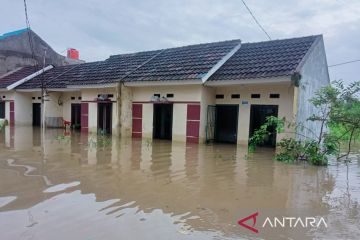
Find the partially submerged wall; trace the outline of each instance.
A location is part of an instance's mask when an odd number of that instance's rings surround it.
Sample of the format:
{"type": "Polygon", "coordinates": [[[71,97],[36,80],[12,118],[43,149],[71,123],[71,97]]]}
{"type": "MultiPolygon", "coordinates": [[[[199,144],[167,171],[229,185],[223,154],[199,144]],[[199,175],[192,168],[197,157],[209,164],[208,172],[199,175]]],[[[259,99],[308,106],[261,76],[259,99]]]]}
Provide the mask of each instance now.
{"type": "Polygon", "coordinates": [[[118,116],[116,100],[116,88],[114,87],[110,87],[108,88],[95,88],[83,89],[81,90],[82,104],[88,104],[88,116],[87,114],[88,122],[88,132],[93,133],[97,133],[98,129],[98,100],[97,102],[98,95],[105,94],[111,94],[114,96],[110,98],[112,105],[112,131],[113,135],[117,135],[119,134],[118,129],[118,116]]]}
{"type": "Polygon", "coordinates": [[[168,102],[173,104],[173,114],[172,137],[172,141],[186,142],[199,142],[199,136],[200,114],[197,113],[201,108],[200,104],[202,100],[202,85],[186,85],[182,86],[160,86],[138,87],[132,87],[133,101],[133,107],[137,108],[136,112],[139,112],[139,116],[133,115],[134,120],[133,121],[133,136],[138,137],[149,138],[153,138],[153,114],[154,110],[153,105],[157,103],[151,100],[154,94],[159,94],[161,98],[166,96],[168,102]],[[169,94],[173,94],[173,97],[167,97],[169,94]],[[139,125],[139,130],[135,125],[139,125]]]}
{"type": "MultiPolygon", "coordinates": [[[[288,83],[276,84],[259,84],[235,86],[221,87],[216,87],[216,94],[223,94],[225,99],[216,99],[215,104],[230,104],[239,105],[239,107],[237,137],[237,144],[246,145],[248,144],[250,129],[250,110],[252,104],[261,105],[278,105],[278,117],[285,117],[288,121],[293,121],[293,110],[294,88],[290,83],[290,78],[288,83]],[[270,94],[280,94],[280,98],[269,98],[270,94]],[[240,94],[240,98],[231,98],[231,94],[240,94]],[[260,98],[251,98],[251,94],[260,94],[260,98]]],[[[285,135],[283,134],[277,134],[277,143],[285,135]]]]}
{"type": "Polygon", "coordinates": [[[304,63],[304,64],[301,68],[300,73],[302,77],[300,81],[300,85],[298,89],[297,106],[297,112],[296,119],[298,124],[302,124],[306,127],[299,132],[298,138],[302,139],[310,137],[311,138],[318,136],[320,127],[320,123],[318,122],[306,121],[311,116],[317,113],[317,109],[308,101],[314,97],[317,91],[321,88],[330,84],[330,80],[328,70],[326,57],[324,43],[322,38],[316,42],[304,63]]]}

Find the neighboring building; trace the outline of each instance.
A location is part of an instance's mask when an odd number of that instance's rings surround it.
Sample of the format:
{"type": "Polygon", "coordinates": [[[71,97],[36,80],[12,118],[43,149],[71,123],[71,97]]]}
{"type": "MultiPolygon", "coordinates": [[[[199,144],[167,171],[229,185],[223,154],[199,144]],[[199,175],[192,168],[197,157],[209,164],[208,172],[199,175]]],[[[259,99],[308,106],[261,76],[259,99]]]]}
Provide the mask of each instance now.
{"type": "MultiPolygon", "coordinates": [[[[35,125],[41,117],[37,112],[41,98],[41,85],[44,84],[47,92],[44,111],[47,126],[61,126],[64,119],[80,126],[83,132],[105,132],[126,137],[166,139],[194,143],[210,141],[246,144],[251,133],[264,122],[266,117],[272,115],[286,118],[291,121],[304,123],[309,130],[303,131],[301,135],[311,136],[312,131],[317,132],[317,125],[305,121],[315,110],[307,100],[321,87],[328,85],[329,81],[325,51],[322,36],[307,37],[243,44],[238,40],[203,44],[130,54],[115,55],[104,61],[80,64],[75,66],[55,67],[41,74],[14,85],[13,93],[27,95],[28,105],[24,113],[35,125]]],[[[273,134],[264,145],[273,146],[282,137],[273,134]]]]}
{"type": "Polygon", "coordinates": [[[19,84],[24,81],[27,81],[31,79],[52,68],[52,66],[48,66],[47,68],[39,70],[34,66],[27,66],[18,68],[0,77],[0,119],[3,118],[7,119],[11,125],[15,124],[22,125],[28,125],[32,122],[27,118],[26,112],[31,110],[28,109],[29,99],[26,94],[23,94],[13,90],[7,89],[14,84],[19,84]]]}
{"type": "Polygon", "coordinates": [[[68,57],[65,57],[57,53],[42,39],[34,32],[26,28],[0,35],[0,76],[6,73],[21,67],[38,65],[43,66],[44,58],[47,65],[59,66],[82,63],[85,62],[78,59],[78,54],[76,50],[72,49],[68,49],[68,57]],[[32,45],[33,52],[32,53],[31,46],[32,45]]]}

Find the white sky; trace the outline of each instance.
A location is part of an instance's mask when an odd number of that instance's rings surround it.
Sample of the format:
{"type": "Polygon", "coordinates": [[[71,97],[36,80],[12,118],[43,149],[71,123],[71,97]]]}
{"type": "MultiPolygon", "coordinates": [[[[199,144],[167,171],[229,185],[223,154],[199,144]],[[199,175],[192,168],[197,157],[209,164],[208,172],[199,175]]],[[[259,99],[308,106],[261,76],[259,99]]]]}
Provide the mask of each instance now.
{"type": "MultiPolygon", "coordinates": [[[[110,55],[115,54],[165,48],[190,44],[239,38],[244,42],[263,41],[267,39],[264,33],[258,28],[240,0],[154,0],[150,1],[134,0],[27,0],[29,18],[32,29],[53,47],[58,53],[65,54],[66,48],[71,47],[79,49],[81,58],[87,61],[104,60],[110,55]]],[[[351,60],[360,59],[360,0],[246,0],[248,5],[273,39],[285,38],[318,34],[323,34],[325,42],[329,65],[351,60]]],[[[0,34],[19,29],[25,28],[25,22],[23,0],[1,0],[0,15],[0,34]]],[[[342,79],[347,82],[360,80],[359,74],[360,62],[351,64],[330,68],[331,80],[342,79]]]]}

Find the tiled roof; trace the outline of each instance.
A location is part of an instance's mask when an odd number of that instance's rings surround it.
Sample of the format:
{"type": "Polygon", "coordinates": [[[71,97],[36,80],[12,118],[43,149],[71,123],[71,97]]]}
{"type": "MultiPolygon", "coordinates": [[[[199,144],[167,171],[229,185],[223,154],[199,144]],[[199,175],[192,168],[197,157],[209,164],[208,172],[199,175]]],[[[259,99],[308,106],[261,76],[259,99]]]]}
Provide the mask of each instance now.
{"type": "Polygon", "coordinates": [[[1,78],[1,75],[0,78],[0,89],[3,88],[5,88],[14,83],[36,72],[37,71],[36,67],[32,66],[26,66],[28,67],[23,67],[1,78]]]}
{"type": "MultiPolygon", "coordinates": [[[[126,54],[114,55],[104,61],[86,63],[53,68],[44,73],[17,87],[23,89],[41,88],[41,80],[45,79],[45,84],[47,88],[66,88],[67,86],[90,85],[113,83],[120,81],[132,82],[133,81],[160,81],[183,80],[199,80],[226,55],[240,43],[240,39],[227,41],[193,45],[167,49],[126,54]]],[[[242,44],[240,49],[229,59],[212,75],[208,81],[246,79],[251,78],[266,77],[287,76],[292,74],[317,38],[322,36],[311,36],[306,37],[255,43],[248,43],[242,44]]]]}
{"type": "Polygon", "coordinates": [[[322,36],[309,36],[305,37],[270,41],[254,43],[244,43],[238,51],[217,71],[212,75],[208,81],[227,80],[232,80],[267,77],[288,76],[293,74],[300,62],[308,51],[313,43],[322,36]]]}
{"type": "Polygon", "coordinates": [[[159,54],[150,61],[142,66],[131,74],[124,78],[124,81],[159,81],[182,80],[199,80],[215,65],[233,49],[240,44],[240,40],[231,40],[227,41],[210,43],[193,45],[162,50],[159,54]]]}
{"type": "Polygon", "coordinates": [[[48,88],[65,88],[71,85],[87,85],[113,83],[117,82],[145,62],[157,54],[161,50],[155,51],[141,52],[130,54],[115,55],[104,61],[93,62],[67,66],[57,67],[45,72],[44,76],[40,75],[17,87],[19,89],[35,89],[41,87],[41,81],[45,78],[45,86],[48,88]]]}
{"type": "Polygon", "coordinates": [[[79,65],[69,65],[65,66],[55,67],[45,72],[18,86],[16,89],[37,89],[41,88],[42,82],[43,81],[45,86],[48,88],[66,88],[67,84],[67,80],[66,75],[70,70],[74,70],[74,66],[75,67],[79,65]]]}

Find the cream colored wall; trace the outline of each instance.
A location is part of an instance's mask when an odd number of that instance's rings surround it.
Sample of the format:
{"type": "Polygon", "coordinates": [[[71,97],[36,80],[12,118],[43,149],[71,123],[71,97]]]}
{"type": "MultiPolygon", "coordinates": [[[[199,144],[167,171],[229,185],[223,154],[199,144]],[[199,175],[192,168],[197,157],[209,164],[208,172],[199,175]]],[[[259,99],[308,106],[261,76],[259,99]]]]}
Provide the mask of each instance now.
{"type": "Polygon", "coordinates": [[[14,100],[14,92],[12,91],[0,91],[0,97],[1,99],[6,101],[10,100],[14,100]],[[5,98],[2,97],[5,96],[5,98]]]}
{"type": "Polygon", "coordinates": [[[162,98],[164,95],[166,98],[166,94],[170,93],[174,94],[174,98],[170,98],[167,100],[174,101],[200,101],[201,99],[201,90],[202,86],[200,85],[184,85],[182,86],[166,86],[144,87],[134,87],[132,88],[133,92],[133,101],[150,101],[152,96],[155,94],[160,94],[162,98]]]}
{"type": "Polygon", "coordinates": [[[117,93],[116,89],[117,88],[114,87],[110,88],[106,88],[86,89],[82,89],[81,92],[82,101],[85,102],[89,102],[89,114],[88,112],[89,120],[89,132],[93,133],[97,133],[97,126],[98,110],[98,106],[97,102],[92,102],[97,99],[99,94],[113,94],[114,98],[109,98],[113,101],[112,108],[112,133],[113,135],[117,135],[119,134],[118,127],[119,124],[118,119],[118,108],[116,99],[117,93]]]}
{"type": "Polygon", "coordinates": [[[142,137],[145,138],[152,138],[153,134],[153,104],[143,104],[142,121],[142,137]]]}
{"type": "MultiPolygon", "coordinates": [[[[239,115],[238,126],[237,143],[243,145],[247,145],[248,141],[249,134],[250,118],[250,108],[251,104],[272,105],[278,105],[278,117],[284,117],[290,121],[294,121],[293,107],[294,101],[294,88],[289,84],[250,85],[237,86],[221,87],[216,87],[216,94],[224,94],[224,99],[216,99],[216,104],[239,104],[239,115]],[[278,99],[269,98],[270,93],[280,93],[280,98],[278,99]],[[261,99],[252,99],[250,94],[261,94],[261,99]],[[240,94],[240,99],[231,99],[231,94],[240,94]],[[248,101],[247,105],[242,104],[242,101],[248,101]]],[[[283,134],[277,134],[277,142],[286,135],[283,134]]]]}
{"type": "Polygon", "coordinates": [[[82,89],[81,91],[82,101],[95,101],[98,97],[99,94],[113,94],[114,96],[114,97],[110,99],[114,101],[116,96],[116,89],[115,87],[109,88],[102,88],[98,87],[100,88],[86,89],[82,89]]]}
{"type": "Polygon", "coordinates": [[[5,102],[5,120],[6,118],[9,122],[10,120],[10,102],[5,102]]]}
{"type": "MultiPolygon", "coordinates": [[[[172,136],[172,140],[174,141],[185,142],[186,140],[186,127],[187,119],[186,121],[187,115],[187,104],[181,103],[174,103],[173,106],[173,117],[172,136]]],[[[153,136],[153,104],[151,103],[144,103],[143,106],[142,129],[142,137],[145,138],[150,138],[150,140],[153,136]]]]}
{"type": "Polygon", "coordinates": [[[202,95],[201,108],[200,123],[199,142],[200,143],[204,143],[206,140],[206,135],[207,115],[207,109],[209,105],[214,105],[215,103],[215,88],[204,86],[201,93],[202,95]]]}
{"type": "Polygon", "coordinates": [[[88,115],[89,119],[88,120],[88,131],[92,133],[97,133],[97,103],[95,102],[90,102],[88,108],[88,115]]]}
{"type": "Polygon", "coordinates": [[[61,100],[63,104],[63,118],[68,121],[71,121],[71,104],[80,104],[81,102],[81,93],[76,91],[77,92],[64,92],[62,95],[61,100]],[[74,101],[70,98],[75,97],[74,101]]]}
{"type": "Polygon", "coordinates": [[[32,94],[30,93],[20,92],[16,92],[15,91],[14,96],[15,124],[16,125],[32,125],[32,94]]]}
{"type": "Polygon", "coordinates": [[[0,97],[1,99],[6,101],[5,104],[5,119],[10,120],[10,102],[8,101],[13,100],[14,100],[14,92],[12,91],[5,91],[1,92],[0,90],[0,97]],[[5,96],[5,98],[2,97],[5,96]]]}
{"type": "Polygon", "coordinates": [[[187,123],[186,119],[187,113],[187,104],[174,104],[173,107],[173,120],[172,135],[172,139],[173,141],[186,142],[186,127],[187,123]]]}
{"type": "Polygon", "coordinates": [[[47,98],[50,101],[46,101],[44,102],[45,106],[45,116],[48,117],[62,117],[63,115],[63,107],[60,103],[59,105],[59,99],[61,103],[62,93],[58,92],[51,92],[47,98]]]}
{"type": "Polygon", "coordinates": [[[133,87],[132,90],[133,102],[146,102],[143,105],[142,130],[142,134],[143,138],[152,138],[153,132],[153,103],[149,102],[154,94],[160,94],[161,97],[166,97],[167,94],[174,94],[174,98],[168,98],[168,100],[174,102],[173,107],[173,118],[172,137],[173,141],[186,142],[186,132],[187,110],[187,102],[200,102],[202,98],[202,85],[185,85],[183,86],[165,86],[143,87],[133,87]]]}
{"type": "Polygon", "coordinates": [[[132,101],[133,97],[131,88],[121,85],[120,87],[119,85],[120,96],[120,100],[117,105],[120,109],[118,115],[120,115],[120,122],[119,122],[121,134],[122,137],[131,137],[132,133],[132,101]]]}

